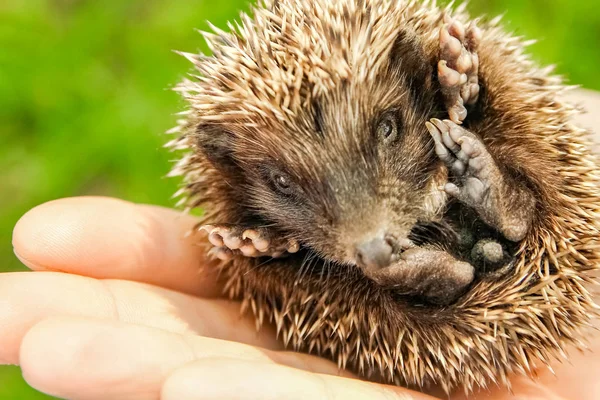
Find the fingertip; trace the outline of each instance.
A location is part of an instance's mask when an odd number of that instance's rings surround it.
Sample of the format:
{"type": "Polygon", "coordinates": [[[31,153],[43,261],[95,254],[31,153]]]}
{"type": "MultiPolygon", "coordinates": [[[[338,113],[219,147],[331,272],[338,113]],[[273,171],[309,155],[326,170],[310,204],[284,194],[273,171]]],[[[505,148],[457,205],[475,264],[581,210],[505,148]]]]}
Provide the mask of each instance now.
{"type": "Polygon", "coordinates": [[[80,368],[77,355],[81,353],[82,349],[89,348],[93,340],[85,330],[80,329],[79,325],[72,319],[66,318],[51,318],[42,321],[33,326],[25,335],[21,343],[19,354],[19,364],[22,370],[23,378],[30,386],[44,393],[62,397],[77,392],[77,387],[81,380],[73,383],[71,372],[80,368]]]}
{"type": "Polygon", "coordinates": [[[15,254],[29,269],[67,272],[102,279],[127,279],[151,284],[208,297],[221,296],[221,286],[218,280],[218,271],[207,264],[206,249],[197,245],[204,240],[204,235],[188,235],[197,222],[196,218],[177,211],[156,206],[140,205],[116,199],[101,197],[77,197],[52,201],[33,208],[18,221],[13,231],[13,246],[15,254]]]}
{"type": "Polygon", "coordinates": [[[81,245],[86,243],[90,232],[86,231],[86,225],[97,216],[101,208],[127,209],[133,207],[133,204],[117,199],[97,197],[80,197],[78,198],[67,198],[50,201],[37,206],[25,213],[16,224],[13,231],[12,243],[15,255],[24,265],[33,270],[53,270],[58,271],[69,270],[73,260],[82,261],[82,249],[81,245]]]}
{"type": "MultiPolygon", "coordinates": [[[[29,330],[23,338],[19,352],[19,362],[24,380],[32,387],[47,394],[58,394],[50,390],[49,383],[58,381],[57,377],[43,373],[48,370],[49,361],[53,358],[48,357],[47,352],[47,347],[44,346],[45,332],[44,322],[40,322],[29,330]]],[[[50,368],[50,371],[57,371],[55,370],[50,368]]]]}
{"type": "Polygon", "coordinates": [[[160,330],[139,325],[91,318],[63,317],[55,317],[40,322],[30,329],[23,339],[20,351],[20,363],[25,381],[37,390],[62,398],[108,399],[124,398],[139,399],[157,398],[161,383],[165,378],[167,372],[191,360],[190,348],[178,339],[179,335],[160,330]]]}

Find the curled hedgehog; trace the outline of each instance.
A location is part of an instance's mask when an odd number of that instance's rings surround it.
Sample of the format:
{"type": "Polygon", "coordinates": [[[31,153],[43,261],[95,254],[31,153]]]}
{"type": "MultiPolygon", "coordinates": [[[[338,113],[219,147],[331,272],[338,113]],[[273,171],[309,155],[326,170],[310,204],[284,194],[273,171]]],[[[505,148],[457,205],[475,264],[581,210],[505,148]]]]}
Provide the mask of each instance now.
{"type": "Polygon", "coordinates": [[[590,151],[588,133],[570,122],[577,109],[562,98],[567,88],[550,68],[539,68],[523,51],[528,43],[504,33],[498,20],[470,20],[463,7],[442,9],[431,1],[385,0],[265,0],[227,32],[205,33],[212,56],[184,53],[198,71],[177,87],[189,104],[169,146],[187,151],[172,172],[184,177],[182,204],[205,211],[201,228],[209,233],[203,246],[219,263],[228,294],[256,316],[257,326],[270,321],[287,347],[327,357],[365,377],[409,386],[439,385],[448,392],[461,385],[466,391],[493,383],[508,384],[510,374],[532,374],[534,368],[565,357],[568,346],[584,347],[582,337],[597,308],[587,287],[600,265],[600,198],[598,166],[590,151]]]}

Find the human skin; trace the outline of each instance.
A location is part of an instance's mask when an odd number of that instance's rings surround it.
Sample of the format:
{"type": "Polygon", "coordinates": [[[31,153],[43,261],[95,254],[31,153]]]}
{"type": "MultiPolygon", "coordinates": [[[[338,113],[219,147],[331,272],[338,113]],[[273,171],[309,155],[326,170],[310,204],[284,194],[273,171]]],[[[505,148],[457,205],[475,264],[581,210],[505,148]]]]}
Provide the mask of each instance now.
{"type": "MultiPolygon", "coordinates": [[[[27,383],[43,392],[67,399],[165,399],[435,399],[431,396],[406,389],[365,382],[346,372],[340,372],[335,364],[320,358],[284,350],[270,327],[257,333],[250,317],[240,317],[238,303],[220,297],[221,284],[196,243],[204,238],[187,234],[197,220],[173,210],[112,199],[111,198],[63,198],[38,206],[23,216],[14,229],[13,244],[16,256],[34,272],[4,273],[0,278],[0,363],[20,365],[27,383]]],[[[588,353],[570,352],[570,363],[552,365],[555,375],[543,368],[535,381],[520,376],[512,379],[513,391],[495,387],[468,398],[493,400],[520,399],[596,399],[600,397],[600,382],[596,375],[600,368],[600,337],[592,334],[588,353]]],[[[594,111],[600,109],[600,96],[590,92],[578,92],[574,98],[592,112],[580,120],[583,126],[600,128],[600,119],[594,111]]],[[[451,399],[463,399],[464,395],[456,394],[451,399]]]]}

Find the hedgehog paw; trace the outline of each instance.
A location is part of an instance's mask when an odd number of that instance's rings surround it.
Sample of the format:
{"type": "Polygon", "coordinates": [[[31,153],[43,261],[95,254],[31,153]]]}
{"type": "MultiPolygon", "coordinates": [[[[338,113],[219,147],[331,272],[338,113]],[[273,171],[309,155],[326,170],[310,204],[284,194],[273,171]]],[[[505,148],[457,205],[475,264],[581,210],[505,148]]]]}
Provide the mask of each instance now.
{"type": "MultiPolygon", "coordinates": [[[[264,228],[257,228],[253,229],[247,229],[242,233],[242,237],[245,242],[254,246],[261,256],[267,255],[275,258],[280,257],[287,253],[292,254],[298,252],[300,247],[298,242],[295,240],[288,240],[280,238],[276,238],[272,236],[272,231],[264,228]]],[[[243,251],[243,245],[242,247],[242,253],[243,251]]]]}
{"type": "Polygon", "coordinates": [[[484,272],[496,271],[503,266],[509,263],[511,257],[510,256],[502,244],[497,240],[490,238],[485,238],[478,241],[473,247],[471,251],[471,260],[478,269],[484,272]]]}
{"type": "Polygon", "coordinates": [[[467,115],[465,105],[476,104],[480,89],[478,79],[479,59],[476,51],[481,40],[481,32],[474,21],[466,28],[459,22],[446,15],[445,24],[441,27],[439,36],[440,46],[440,60],[438,64],[438,78],[450,120],[460,125],[467,115]]]}
{"type": "Polygon", "coordinates": [[[465,205],[472,208],[486,224],[498,230],[507,239],[514,242],[520,241],[526,234],[529,228],[531,216],[530,212],[533,206],[533,198],[518,187],[507,186],[503,176],[484,144],[476,135],[449,120],[433,119],[425,124],[434,141],[435,151],[438,156],[447,166],[455,179],[454,183],[446,183],[442,189],[449,195],[455,198],[465,205]]]}
{"type": "MultiPolygon", "coordinates": [[[[465,194],[471,199],[468,203],[480,203],[491,183],[490,179],[495,177],[497,169],[495,163],[487,151],[486,147],[477,136],[448,119],[443,121],[433,118],[426,126],[434,141],[436,154],[448,167],[455,177],[460,178],[465,194]]],[[[452,184],[445,185],[454,194],[458,194],[452,184]]]]}
{"type": "Polygon", "coordinates": [[[445,251],[417,247],[406,251],[396,263],[386,268],[372,272],[368,276],[379,285],[393,289],[400,294],[420,297],[433,304],[442,305],[448,305],[453,303],[463,294],[474,279],[475,271],[471,264],[458,260],[445,251]]]}
{"type": "Polygon", "coordinates": [[[225,224],[219,225],[205,225],[199,228],[207,232],[209,241],[214,247],[210,251],[211,255],[222,260],[229,260],[236,254],[242,255],[248,257],[270,257],[277,258],[289,253],[296,253],[299,249],[298,241],[279,239],[274,238],[270,230],[263,228],[256,228],[248,229],[240,226],[225,224]]]}
{"type": "Polygon", "coordinates": [[[479,210],[485,201],[493,183],[499,172],[493,160],[487,151],[484,144],[473,134],[450,120],[433,119],[425,124],[435,143],[435,150],[437,155],[447,166],[457,180],[457,183],[447,183],[443,189],[450,195],[455,197],[465,204],[479,210]]]}
{"type": "Polygon", "coordinates": [[[450,120],[433,119],[425,124],[435,143],[435,150],[437,155],[447,166],[457,180],[457,183],[447,183],[443,188],[448,194],[456,198],[465,204],[479,210],[486,201],[492,185],[495,179],[499,178],[499,172],[495,163],[487,151],[484,144],[473,134],[450,120]]]}

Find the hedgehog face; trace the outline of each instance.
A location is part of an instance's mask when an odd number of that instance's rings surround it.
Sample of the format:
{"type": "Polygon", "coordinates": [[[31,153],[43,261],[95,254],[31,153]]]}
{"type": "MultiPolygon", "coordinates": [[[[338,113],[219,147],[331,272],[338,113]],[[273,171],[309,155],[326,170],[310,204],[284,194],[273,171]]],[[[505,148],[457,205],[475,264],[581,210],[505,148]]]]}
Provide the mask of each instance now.
{"type": "Polygon", "coordinates": [[[242,188],[243,195],[232,193],[227,195],[242,222],[251,225],[275,226],[285,236],[298,240],[304,247],[317,253],[324,259],[342,264],[360,265],[364,269],[386,267],[409,245],[408,234],[417,221],[433,219],[437,211],[435,202],[444,203],[435,184],[437,166],[430,137],[423,125],[430,113],[417,107],[402,75],[391,74],[367,89],[359,82],[350,82],[317,99],[294,119],[270,128],[246,129],[244,133],[237,131],[235,126],[220,126],[221,132],[205,128],[200,136],[200,143],[206,156],[231,184],[231,188],[242,188]]]}
{"type": "MultiPolygon", "coordinates": [[[[234,81],[238,76],[218,75],[219,84],[203,90],[211,104],[199,104],[203,121],[196,129],[197,147],[225,183],[220,189],[223,193],[215,197],[229,200],[219,208],[226,210],[231,223],[276,227],[284,235],[299,242],[325,259],[336,263],[358,265],[364,270],[386,267],[404,250],[411,245],[407,235],[417,222],[434,218],[446,200],[435,184],[441,179],[430,136],[424,125],[436,108],[436,91],[431,83],[435,68],[427,62],[421,45],[409,31],[395,30],[381,34],[396,38],[374,48],[373,60],[368,61],[334,57],[325,79],[316,75],[319,70],[315,65],[296,77],[297,70],[278,63],[274,71],[259,70],[273,86],[269,91],[260,81],[234,81]],[[243,84],[247,98],[238,98],[243,84]],[[222,92],[222,96],[215,96],[215,86],[222,92]]],[[[372,29],[387,29],[382,25],[374,25],[372,29]]],[[[362,42],[361,33],[355,39],[362,42]]]]}

